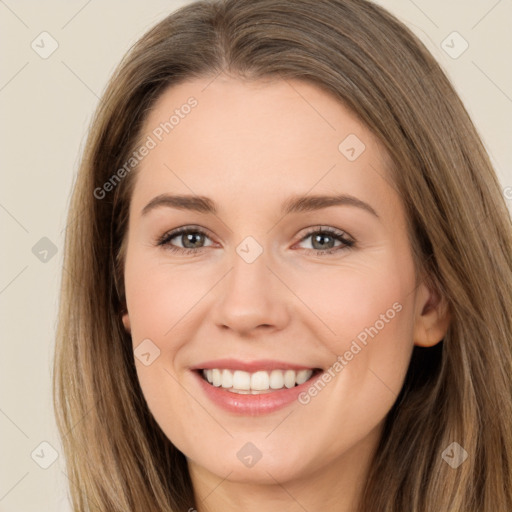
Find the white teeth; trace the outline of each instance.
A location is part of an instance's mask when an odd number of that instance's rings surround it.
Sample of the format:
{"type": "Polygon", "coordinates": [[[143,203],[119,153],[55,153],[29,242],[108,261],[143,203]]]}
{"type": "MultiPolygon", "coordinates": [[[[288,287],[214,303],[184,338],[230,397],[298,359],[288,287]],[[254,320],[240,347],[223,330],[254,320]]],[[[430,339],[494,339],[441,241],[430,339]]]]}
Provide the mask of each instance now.
{"type": "Polygon", "coordinates": [[[221,386],[222,378],[221,373],[219,369],[212,369],[212,381],[213,385],[217,387],[221,386]]]}
{"type": "Polygon", "coordinates": [[[259,371],[252,373],[240,370],[216,369],[208,369],[202,371],[203,375],[209,383],[217,387],[222,387],[233,392],[243,394],[258,394],[269,391],[282,389],[283,387],[290,388],[302,384],[311,378],[314,371],[310,369],[297,371],[291,370],[272,370],[270,373],[266,371],[259,371]]]}
{"type": "Polygon", "coordinates": [[[233,385],[233,375],[231,371],[223,369],[222,374],[222,381],[221,386],[224,388],[231,388],[233,385]]]}
{"type": "MultiPolygon", "coordinates": [[[[241,390],[249,390],[251,386],[251,377],[249,373],[244,371],[236,370],[233,375],[232,384],[233,388],[241,390]]],[[[223,371],[229,371],[228,369],[223,371]]]]}
{"type": "Polygon", "coordinates": [[[291,388],[295,386],[295,377],[296,379],[295,371],[291,370],[286,370],[284,374],[284,384],[287,388],[291,388]]]}
{"type": "Polygon", "coordinates": [[[309,370],[301,370],[297,373],[296,377],[296,381],[299,385],[305,382],[311,377],[311,373],[309,373],[309,370]]]}
{"type": "Polygon", "coordinates": [[[284,384],[284,376],[282,371],[280,370],[273,370],[270,374],[270,380],[269,384],[271,389],[279,389],[283,388],[284,384]]]}
{"type": "Polygon", "coordinates": [[[269,374],[265,371],[259,371],[252,374],[250,383],[251,385],[251,389],[260,391],[269,389],[269,374]]]}

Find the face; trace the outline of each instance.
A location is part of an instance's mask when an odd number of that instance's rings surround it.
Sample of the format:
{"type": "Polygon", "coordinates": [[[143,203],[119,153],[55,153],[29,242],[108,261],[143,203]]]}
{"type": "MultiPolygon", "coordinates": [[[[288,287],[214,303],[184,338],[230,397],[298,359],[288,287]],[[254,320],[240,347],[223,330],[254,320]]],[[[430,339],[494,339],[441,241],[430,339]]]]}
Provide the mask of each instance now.
{"type": "Polygon", "coordinates": [[[361,461],[374,450],[385,418],[401,389],[414,344],[435,344],[443,335],[429,292],[416,278],[402,203],[391,181],[386,153],[372,133],[338,101],[314,85],[299,81],[245,82],[223,77],[191,81],[170,88],[160,97],[146,120],[143,137],[146,141],[131,200],[124,275],[128,310],[122,321],[132,337],[138,376],[147,404],[166,436],[187,456],[191,470],[240,482],[287,482],[338,469],[351,457],[361,461]]]}

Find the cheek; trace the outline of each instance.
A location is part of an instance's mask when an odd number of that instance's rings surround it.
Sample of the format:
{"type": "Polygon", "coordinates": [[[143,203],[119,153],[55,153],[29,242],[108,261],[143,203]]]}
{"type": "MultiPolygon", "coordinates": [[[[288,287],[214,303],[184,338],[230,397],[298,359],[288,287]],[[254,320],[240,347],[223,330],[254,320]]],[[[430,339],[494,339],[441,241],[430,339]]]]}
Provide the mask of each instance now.
{"type": "MultiPolygon", "coordinates": [[[[415,272],[411,259],[390,252],[378,258],[379,264],[360,265],[356,268],[341,268],[325,277],[303,285],[299,293],[316,314],[309,327],[320,324],[318,318],[322,319],[323,343],[333,355],[329,368],[332,379],[327,384],[329,399],[333,401],[333,421],[342,421],[346,428],[354,429],[354,433],[363,425],[375,424],[383,418],[396,399],[404,380],[413,347],[413,325],[415,272]],[[359,416],[359,421],[354,421],[354,412],[359,416]]],[[[314,407],[321,407],[322,399],[315,400],[316,391],[312,389],[312,396],[304,397],[305,402],[311,399],[312,415],[324,413],[320,408],[317,412],[314,407]]]]}
{"type": "MultiPolygon", "coordinates": [[[[321,438],[330,440],[328,448],[323,445],[324,441],[311,441],[311,453],[322,453],[322,458],[314,463],[319,465],[330,459],[334,459],[354,445],[375,429],[384,419],[395,402],[403,383],[408,366],[412,349],[412,324],[411,317],[413,306],[410,294],[401,286],[388,281],[382,282],[355,280],[353,288],[349,279],[344,279],[347,286],[343,294],[338,294],[337,304],[339,310],[337,315],[325,316],[337,335],[324,336],[324,342],[333,355],[325,374],[326,380],[312,385],[299,398],[307,418],[315,418],[314,428],[321,432],[321,438]]],[[[296,418],[304,418],[299,413],[296,418]]]]}
{"type": "Polygon", "coordinates": [[[174,379],[182,369],[181,349],[191,340],[204,312],[205,297],[218,279],[219,268],[198,270],[197,265],[173,265],[164,261],[162,257],[152,255],[141,249],[136,248],[128,253],[125,268],[125,284],[127,303],[131,326],[132,345],[136,356],[143,342],[159,355],[147,367],[136,357],[135,362],[140,384],[151,410],[169,410],[169,406],[187,409],[189,402],[177,403],[183,396],[183,390],[174,379]],[[171,405],[162,394],[165,386],[166,393],[176,398],[171,405]],[[166,400],[164,404],[159,405],[159,400],[166,400]],[[151,342],[157,347],[152,349],[151,342]]]}
{"type": "Polygon", "coordinates": [[[315,274],[314,278],[297,274],[292,288],[308,307],[309,313],[302,317],[308,320],[310,328],[323,333],[322,340],[334,356],[341,354],[350,349],[352,341],[357,340],[361,347],[374,349],[378,352],[399,350],[410,343],[412,306],[415,274],[411,259],[399,257],[393,252],[379,251],[363,262],[359,261],[355,264],[348,263],[338,268],[329,268],[315,274]],[[372,339],[377,343],[371,344],[372,339]]]}
{"type": "Polygon", "coordinates": [[[174,269],[167,265],[153,262],[142,254],[137,254],[135,250],[126,261],[125,276],[125,284],[128,310],[130,315],[132,343],[135,354],[135,364],[138,378],[144,397],[153,416],[162,429],[174,441],[190,437],[186,427],[186,418],[194,416],[194,404],[185,392],[174,367],[179,364],[176,357],[182,345],[186,344],[187,339],[186,332],[188,320],[194,321],[191,308],[209,288],[203,286],[186,271],[174,269]],[[137,354],[150,352],[150,363],[146,364],[144,357],[138,358],[137,354]],[[139,346],[145,346],[144,350],[139,350],[139,346]]]}
{"type": "Polygon", "coordinates": [[[146,338],[161,340],[173,341],[172,330],[182,326],[181,322],[186,320],[187,314],[207,291],[208,287],[197,273],[193,273],[182,267],[176,269],[168,265],[160,263],[152,263],[150,259],[138,258],[136,254],[131,261],[127,261],[125,276],[127,303],[132,329],[132,336],[134,343],[146,338]]]}

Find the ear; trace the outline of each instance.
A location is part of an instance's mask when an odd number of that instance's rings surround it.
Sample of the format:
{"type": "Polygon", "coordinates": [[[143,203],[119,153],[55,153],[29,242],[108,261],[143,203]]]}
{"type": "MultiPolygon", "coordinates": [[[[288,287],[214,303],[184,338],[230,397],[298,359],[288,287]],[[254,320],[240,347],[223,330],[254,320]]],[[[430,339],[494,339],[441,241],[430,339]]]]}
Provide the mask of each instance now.
{"type": "Polygon", "coordinates": [[[451,316],[447,300],[436,291],[426,286],[423,282],[420,286],[416,295],[417,300],[416,305],[414,328],[414,344],[423,347],[432,347],[441,341],[445,336],[450,324],[451,316]]]}
{"type": "Polygon", "coordinates": [[[126,332],[131,333],[131,326],[128,312],[125,312],[122,316],[122,321],[126,332]]]}

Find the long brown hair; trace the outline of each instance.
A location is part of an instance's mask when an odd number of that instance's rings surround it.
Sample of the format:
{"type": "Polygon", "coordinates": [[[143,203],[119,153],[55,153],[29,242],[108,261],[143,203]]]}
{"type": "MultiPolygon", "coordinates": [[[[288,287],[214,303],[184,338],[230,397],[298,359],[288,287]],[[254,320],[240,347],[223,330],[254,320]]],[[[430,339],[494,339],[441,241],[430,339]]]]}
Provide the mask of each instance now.
{"type": "Polygon", "coordinates": [[[96,192],[126,163],[138,140],[146,114],[160,94],[171,85],[194,78],[215,77],[221,72],[247,80],[264,78],[308,80],[332,94],[364,122],[386,147],[392,162],[393,184],[401,195],[408,216],[410,240],[419,271],[448,302],[452,320],[445,339],[432,348],[415,348],[402,391],[389,414],[366,484],[361,511],[402,512],[504,512],[512,508],[512,224],[496,175],[470,117],[440,66],[411,31],[381,7],[364,0],[217,0],[195,2],[174,12],[145,34],[123,59],[107,87],[94,118],[74,188],[67,231],[54,369],[54,398],[57,423],[62,438],[74,511],[158,512],[185,511],[196,505],[184,455],[167,439],[148,410],[137,379],[131,342],[120,321],[124,305],[122,250],[135,171],[129,173],[100,199],[96,192]],[[456,469],[445,462],[441,453],[455,441],[468,453],[468,459],[456,469]]]}

